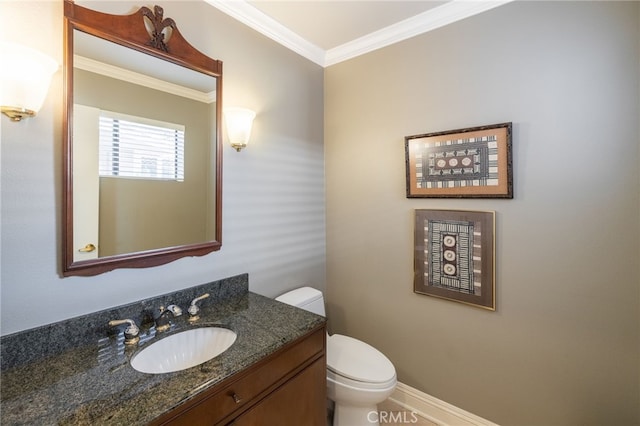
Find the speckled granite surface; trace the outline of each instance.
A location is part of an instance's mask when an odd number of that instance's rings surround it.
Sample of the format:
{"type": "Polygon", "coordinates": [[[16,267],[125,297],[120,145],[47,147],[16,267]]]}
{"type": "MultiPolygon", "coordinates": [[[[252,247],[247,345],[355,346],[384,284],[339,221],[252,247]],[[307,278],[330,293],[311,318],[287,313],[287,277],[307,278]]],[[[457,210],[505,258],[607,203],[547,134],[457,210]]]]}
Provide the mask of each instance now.
{"type": "Polygon", "coordinates": [[[143,425],[190,398],[249,366],[288,343],[304,335],[324,322],[324,318],[248,291],[248,275],[238,276],[57,323],[1,337],[2,373],[0,379],[0,424],[9,425],[143,425]],[[155,375],[137,372],[127,362],[133,354],[155,341],[180,330],[210,325],[225,326],[238,334],[235,344],[221,355],[196,367],[176,372],[155,375]],[[151,317],[153,308],[171,303],[179,305],[186,314],[173,320],[172,330],[156,335],[151,317]],[[141,342],[133,348],[125,347],[122,332],[124,325],[114,329],[106,325],[110,319],[133,318],[141,327],[141,342]],[[193,325],[187,322],[186,308],[191,300],[208,291],[212,296],[201,302],[201,318],[193,325]]]}

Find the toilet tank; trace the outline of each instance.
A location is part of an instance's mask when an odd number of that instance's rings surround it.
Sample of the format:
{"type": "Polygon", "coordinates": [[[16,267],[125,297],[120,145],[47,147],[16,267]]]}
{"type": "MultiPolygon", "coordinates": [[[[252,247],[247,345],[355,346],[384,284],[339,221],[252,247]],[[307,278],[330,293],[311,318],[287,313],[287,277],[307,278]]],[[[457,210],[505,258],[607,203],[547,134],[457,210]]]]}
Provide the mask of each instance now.
{"type": "Polygon", "coordinates": [[[278,296],[275,300],[304,309],[313,313],[323,316],[325,316],[324,300],[322,292],[316,289],[309,287],[301,287],[278,296]]]}

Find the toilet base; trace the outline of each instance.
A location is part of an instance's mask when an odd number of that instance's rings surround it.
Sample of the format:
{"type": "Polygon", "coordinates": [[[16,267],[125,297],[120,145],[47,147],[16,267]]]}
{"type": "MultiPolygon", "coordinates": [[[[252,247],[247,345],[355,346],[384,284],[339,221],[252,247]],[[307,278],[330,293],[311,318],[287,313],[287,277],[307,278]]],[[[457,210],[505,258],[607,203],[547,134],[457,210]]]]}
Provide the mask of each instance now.
{"type": "Polygon", "coordinates": [[[327,397],[334,402],[334,426],[379,426],[379,417],[377,408],[377,404],[387,399],[393,392],[397,384],[397,380],[395,376],[386,383],[370,383],[358,382],[342,376],[337,375],[329,369],[327,369],[327,397]]]}
{"type": "Polygon", "coordinates": [[[333,419],[333,426],[379,426],[379,418],[376,405],[362,406],[347,406],[336,403],[335,405],[333,419]]]}

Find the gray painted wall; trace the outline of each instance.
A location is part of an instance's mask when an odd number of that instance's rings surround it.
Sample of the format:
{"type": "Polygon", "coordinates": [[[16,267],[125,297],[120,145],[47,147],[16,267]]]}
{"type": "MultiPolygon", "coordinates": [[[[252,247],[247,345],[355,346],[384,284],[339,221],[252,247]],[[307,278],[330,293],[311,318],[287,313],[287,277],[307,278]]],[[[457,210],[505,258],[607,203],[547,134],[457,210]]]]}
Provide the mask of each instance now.
{"type": "MultiPolygon", "coordinates": [[[[257,112],[250,146],[240,153],[226,145],[223,155],[223,250],[202,257],[182,259],[156,268],[118,270],[94,277],[60,278],[62,114],[62,68],[56,73],[46,103],[37,118],[13,124],[3,114],[1,120],[1,333],[6,334],[245,272],[250,273],[250,289],[271,297],[303,283],[325,289],[325,248],[323,118],[323,69],[223,14],[204,2],[158,2],[164,9],[164,16],[173,18],[186,39],[201,51],[224,62],[223,102],[227,105],[250,107],[257,112]]],[[[62,1],[50,2],[2,1],[0,5],[0,27],[7,38],[41,50],[62,62],[62,1]]],[[[92,2],[78,2],[109,13],[131,13],[141,2],[92,2]]]]}
{"type": "Polygon", "coordinates": [[[639,123],[640,113],[640,4],[636,2],[515,2],[435,31],[328,68],[325,73],[325,148],[327,199],[327,254],[328,314],[332,331],[356,336],[376,346],[393,360],[402,382],[497,423],[507,425],[628,425],[640,423],[640,270],[639,123]],[[497,312],[493,312],[413,293],[413,209],[441,209],[496,210],[497,220],[497,312]],[[515,199],[506,200],[405,199],[404,136],[504,122],[513,121],[515,199]]]}

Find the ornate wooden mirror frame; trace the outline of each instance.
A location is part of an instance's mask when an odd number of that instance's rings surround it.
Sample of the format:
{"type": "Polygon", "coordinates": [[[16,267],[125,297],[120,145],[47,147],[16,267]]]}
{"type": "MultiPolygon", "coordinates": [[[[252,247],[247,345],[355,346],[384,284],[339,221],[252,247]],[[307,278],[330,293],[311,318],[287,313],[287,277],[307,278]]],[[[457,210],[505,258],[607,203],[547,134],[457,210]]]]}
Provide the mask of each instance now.
{"type": "Polygon", "coordinates": [[[221,130],[222,62],[208,57],[189,44],[180,33],[173,19],[164,18],[162,8],[156,5],[153,11],[145,7],[130,15],[113,15],[95,11],[74,4],[72,0],[64,0],[65,83],[64,98],[65,104],[63,130],[63,224],[62,234],[63,248],[62,276],[95,275],[118,268],[141,268],[164,264],[186,256],[201,256],[221,248],[222,212],[222,145],[221,130]],[[211,179],[215,178],[214,188],[215,192],[211,197],[214,202],[215,219],[207,219],[215,222],[212,239],[201,242],[105,256],[87,260],[78,260],[76,253],[79,247],[74,247],[74,178],[73,174],[74,106],[74,34],[77,30],[90,35],[171,63],[215,78],[215,128],[212,132],[210,149],[215,155],[210,173],[211,179]],[[171,36],[165,41],[168,27],[171,36]]]}

